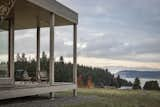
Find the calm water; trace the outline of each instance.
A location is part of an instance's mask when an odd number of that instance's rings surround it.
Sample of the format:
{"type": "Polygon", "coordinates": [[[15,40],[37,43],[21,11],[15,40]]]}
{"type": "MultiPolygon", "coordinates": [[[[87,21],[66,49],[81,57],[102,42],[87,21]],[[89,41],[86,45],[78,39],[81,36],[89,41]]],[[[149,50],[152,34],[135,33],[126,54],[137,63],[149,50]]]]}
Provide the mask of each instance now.
{"type": "MultiPolygon", "coordinates": [[[[144,78],[140,78],[141,86],[142,88],[147,80],[148,81],[154,80],[155,82],[155,80],[158,81],[160,87],[160,79],[150,79],[144,78]]],[[[135,79],[136,78],[123,78],[125,79],[132,82],[133,83],[135,79]]]]}

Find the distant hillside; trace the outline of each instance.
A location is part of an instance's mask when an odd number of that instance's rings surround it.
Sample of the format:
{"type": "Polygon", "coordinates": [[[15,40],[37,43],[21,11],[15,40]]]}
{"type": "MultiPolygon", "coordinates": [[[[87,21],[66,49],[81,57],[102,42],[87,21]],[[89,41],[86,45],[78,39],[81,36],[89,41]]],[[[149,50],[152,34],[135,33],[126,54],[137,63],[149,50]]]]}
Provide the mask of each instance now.
{"type": "Polygon", "coordinates": [[[123,70],[125,71],[121,71],[117,73],[116,74],[116,75],[120,75],[121,78],[133,78],[137,77],[142,78],[149,78],[156,79],[160,79],[160,71],[143,71],[129,70],[123,70]]]}

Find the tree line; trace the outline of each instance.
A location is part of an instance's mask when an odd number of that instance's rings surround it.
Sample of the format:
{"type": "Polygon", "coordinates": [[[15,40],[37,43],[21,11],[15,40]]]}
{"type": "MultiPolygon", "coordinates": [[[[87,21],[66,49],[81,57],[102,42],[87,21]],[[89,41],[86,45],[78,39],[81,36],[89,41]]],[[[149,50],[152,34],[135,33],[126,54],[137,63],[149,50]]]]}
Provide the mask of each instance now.
{"type": "MultiPolygon", "coordinates": [[[[118,88],[122,86],[132,86],[132,83],[120,78],[120,76],[115,77],[115,76],[108,71],[108,69],[95,68],[82,65],[77,65],[78,77],[78,86],[81,87],[87,87],[85,86],[92,87],[97,87],[112,86],[118,88]]],[[[73,80],[73,64],[71,63],[66,63],[65,64],[64,59],[62,55],[59,60],[60,61],[55,62],[55,81],[58,82],[72,82],[73,80]]],[[[32,80],[36,80],[36,66],[37,64],[35,59],[33,59],[27,60],[27,59],[24,53],[21,54],[23,55],[18,54],[15,62],[15,72],[19,69],[23,69],[27,71],[30,77],[32,77],[32,80]]],[[[43,52],[41,57],[40,59],[40,63],[41,71],[49,73],[49,58],[47,58],[47,56],[45,52],[43,52]]]]}
{"type": "MultiPolygon", "coordinates": [[[[159,81],[146,81],[144,86],[143,87],[144,90],[160,90],[160,88],[158,82],[159,81]]],[[[141,84],[139,78],[137,78],[139,77],[135,78],[135,80],[133,84],[133,87],[131,88],[136,89],[141,89],[141,85],[139,84],[141,84]]]]}

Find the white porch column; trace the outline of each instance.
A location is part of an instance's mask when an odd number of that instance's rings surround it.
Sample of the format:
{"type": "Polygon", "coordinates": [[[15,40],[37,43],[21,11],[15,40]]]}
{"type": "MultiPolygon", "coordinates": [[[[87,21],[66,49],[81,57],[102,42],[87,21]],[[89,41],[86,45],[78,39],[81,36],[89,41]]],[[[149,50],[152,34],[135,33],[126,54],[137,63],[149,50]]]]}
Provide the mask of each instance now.
{"type": "Polygon", "coordinates": [[[14,73],[14,14],[13,17],[9,19],[9,75],[12,80],[12,84],[14,84],[15,80],[14,73]]]}
{"type": "MultiPolygon", "coordinates": [[[[77,84],[77,24],[74,24],[73,27],[73,80],[74,84],[78,85],[77,84]]],[[[73,96],[77,96],[77,89],[74,89],[73,92],[73,96]]]]}
{"type": "MultiPolygon", "coordinates": [[[[55,19],[55,15],[56,14],[52,13],[50,15],[50,58],[49,62],[50,60],[49,69],[49,81],[50,85],[54,85],[54,33],[55,19]]],[[[54,98],[54,94],[52,91],[50,94],[51,99],[52,98],[54,98]]]]}
{"type": "Polygon", "coordinates": [[[39,81],[40,83],[40,21],[38,17],[37,19],[37,57],[36,55],[37,61],[37,68],[36,71],[37,69],[36,74],[37,78],[36,76],[38,82],[39,81]]]}
{"type": "Polygon", "coordinates": [[[54,32],[55,18],[55,14],[51,13],[50,20],[50,65],[49,69],[50,67],[49,72],[49,81],[50,85],[54,85],[54,32]]]}

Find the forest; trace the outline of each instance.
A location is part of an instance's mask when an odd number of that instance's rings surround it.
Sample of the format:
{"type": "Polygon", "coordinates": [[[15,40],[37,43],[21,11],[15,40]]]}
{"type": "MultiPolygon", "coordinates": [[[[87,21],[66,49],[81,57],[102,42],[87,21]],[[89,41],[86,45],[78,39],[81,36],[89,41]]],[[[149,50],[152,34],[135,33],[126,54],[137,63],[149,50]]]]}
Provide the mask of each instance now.
{"type": "MultiPolygon", "coordinates": [[[[132,83],[120,78],[120,76],[115,77],[115,76],[108,71],[108,69],[104,69],[100,68],[90,67],[82,65],[77,65],[78,67],[78,78],[77,82],[79,87],[89,87],[87,88],[94,87],[100,87],[109,86],[118,88],[122,86],[132,86],[132,83]]],[[[72,78],[73,64],[71,63],[65,63],[62,55],[59,59],[59,61],[55,62],[55,81],[58,82],[72,82],[73,76],[72,78]]],[[[17,54],[15,62],[15,72],[18,70],[25,70],[27,71],[29,76],[31,77],[33,81],[36,80],[36,64],[37,64],[35,59],[30,59],[29,61],[26,57],[25,53],[20,54],[17,54]]],[[[41,57],[40,62],[41,71],[46,72],[47,72],[48,75],[49,69],[49,59],[46,54],[47,53],[43,52],[41,57]]]]}

